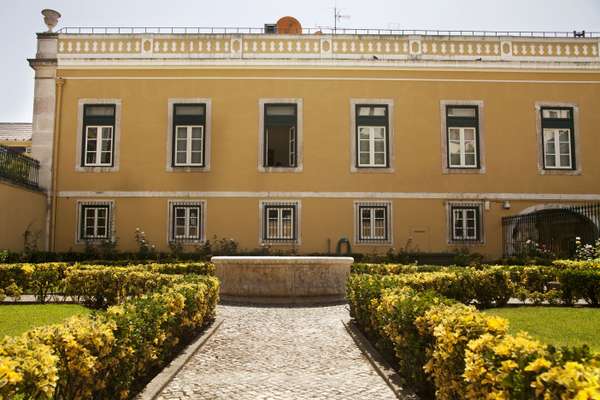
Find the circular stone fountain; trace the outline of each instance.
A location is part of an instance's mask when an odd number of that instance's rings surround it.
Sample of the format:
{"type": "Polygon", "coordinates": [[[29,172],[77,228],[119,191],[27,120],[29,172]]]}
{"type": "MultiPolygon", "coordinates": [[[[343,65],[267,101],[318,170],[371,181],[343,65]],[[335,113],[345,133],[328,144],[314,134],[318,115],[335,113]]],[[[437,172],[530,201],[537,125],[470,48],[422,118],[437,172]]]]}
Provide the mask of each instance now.
{"type": "Polygon", "coordinates": [[[354,260],[350,257],[287,257],[265,256],[250,257],[242,256],[217,256],[210,259],[216,265],[216,275],[221,281],[220,295],[222,300],[232,302],[271,304],[285,304],[340,303],[345,301],[346,281],[350,273],[350,267],[354,260]]]}

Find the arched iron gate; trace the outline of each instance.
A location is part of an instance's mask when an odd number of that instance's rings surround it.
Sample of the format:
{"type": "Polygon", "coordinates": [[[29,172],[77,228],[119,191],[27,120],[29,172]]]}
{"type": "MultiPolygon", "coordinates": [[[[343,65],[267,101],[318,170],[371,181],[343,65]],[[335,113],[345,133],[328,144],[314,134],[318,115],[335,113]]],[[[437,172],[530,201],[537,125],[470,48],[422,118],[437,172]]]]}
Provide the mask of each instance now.
{"type": "Polygon", "coordinates": [[[593,243],[600,237],[600,203],[556,208],[547,208],[526,214],[507,217],[502,218],[503,234],[503,247],[505,256],[511,256],[523,254],[528,245],[528,241],[532,241],[551,251],[559,257],[567,257],[572,256],[575,250],[575,241],[578,236],[583,243],[593,243]]]}

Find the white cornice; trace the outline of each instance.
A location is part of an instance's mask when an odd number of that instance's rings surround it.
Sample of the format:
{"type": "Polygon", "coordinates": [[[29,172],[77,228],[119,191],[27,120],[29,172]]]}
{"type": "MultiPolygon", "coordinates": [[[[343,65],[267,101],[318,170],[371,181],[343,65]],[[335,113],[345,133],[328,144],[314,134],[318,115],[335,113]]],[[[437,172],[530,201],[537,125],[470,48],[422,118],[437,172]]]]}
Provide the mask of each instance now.
{"type": "Polygon", "coordinates": [[[459,200],[522,200],[545,201],[551,200],[556,201],[600,201],[600,194],[532,193],[499,193],[495,192],[487,193],[435,192],[287,192],[265,191],[207,191],[203,192],[197,191],[59,191],[58,196],[64,198],[163,198],[320,198],[343,199],[436,199],[459,200]]]}

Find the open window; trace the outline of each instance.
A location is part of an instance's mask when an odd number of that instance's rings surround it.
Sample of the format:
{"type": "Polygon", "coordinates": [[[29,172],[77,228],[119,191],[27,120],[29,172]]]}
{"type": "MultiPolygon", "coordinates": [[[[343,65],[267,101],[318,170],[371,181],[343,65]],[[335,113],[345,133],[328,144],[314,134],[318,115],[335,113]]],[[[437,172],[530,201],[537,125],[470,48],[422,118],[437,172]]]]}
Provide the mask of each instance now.
{"type": "Polygon", "coordinates": [[[298,143],[297,133],[298,127],[298,111],[297,104],[264,104],[264,133],[263,166],[271,168],[293,168],[297,167],[298,143]]]}

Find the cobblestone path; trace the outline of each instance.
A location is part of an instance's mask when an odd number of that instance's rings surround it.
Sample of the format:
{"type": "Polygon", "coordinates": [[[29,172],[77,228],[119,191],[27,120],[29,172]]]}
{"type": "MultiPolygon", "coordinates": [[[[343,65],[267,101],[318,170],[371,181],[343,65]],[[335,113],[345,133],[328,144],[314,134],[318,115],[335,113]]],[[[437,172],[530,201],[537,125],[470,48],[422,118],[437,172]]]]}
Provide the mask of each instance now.
{"type": "Polygon", "coordinates": [[[219,306],[217,312],[224,320],[222,325],[202,348],[194,355],[163,391],[157,399],[253,399],[396,399],[395,395],[373,369],[346,331],[341,321],[350,319],[346,306],[294,308],[219,306]]]}

